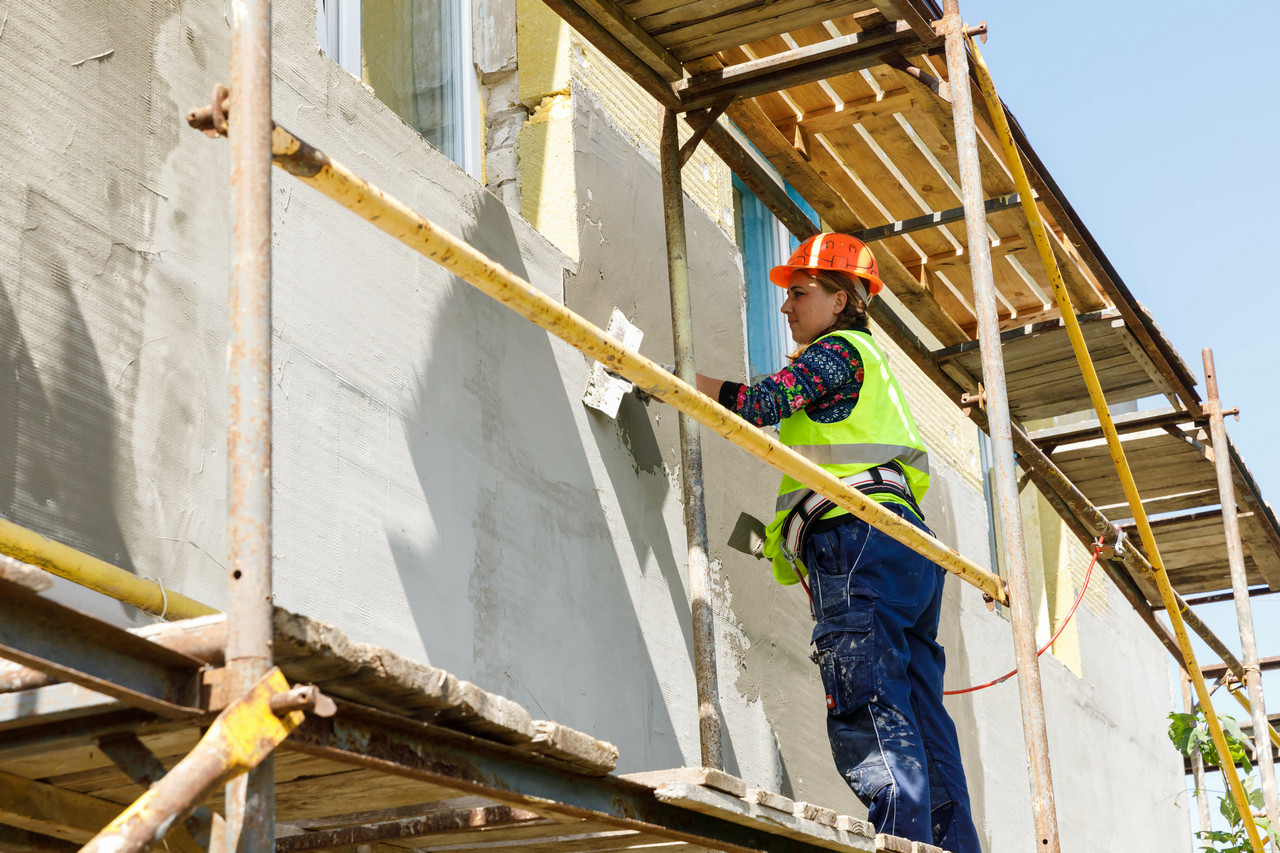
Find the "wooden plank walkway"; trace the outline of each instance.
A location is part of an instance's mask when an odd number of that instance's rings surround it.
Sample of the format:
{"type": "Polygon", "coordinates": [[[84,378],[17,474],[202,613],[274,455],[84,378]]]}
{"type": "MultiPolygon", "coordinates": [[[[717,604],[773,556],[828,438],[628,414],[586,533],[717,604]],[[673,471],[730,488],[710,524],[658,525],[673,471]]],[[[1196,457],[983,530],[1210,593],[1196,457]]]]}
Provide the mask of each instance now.
{"type": "MultiPolygon", "coordinates": [[[[533,720],[523,706],[442,671],[373,645],[355,643],[330,625],[277,608],[275,620],[276,661],[291,682],[311,682],[339,701],[339,720],[354,720],[367,727],[368,738],[390,744],[407,733],[437,737],[457,749],[492,755],[580,785],[624,786],[637,803],[688,811],[751,830],[760,846],[696,843],[684,833],[558,801],[486,786],[461,769],[425,770],[409,761],[410,748],[385,750],[381,759],[287,741],[275,754],[277,853],[370,846],[375,851],[427,850],[454,853],[662,853],[709,853],[714,849],[785,849],[788,841],[832,851],[931,850],[877,834],[867,821],[759,789],[720,770],[680,768],[613,777],[618,755],[613,745],[550,721],[533,720]]],[[[31,688],[41,674],[11,664],[0,669],[0,790],[8,792],[0,809],[0,847],[20,841],[13,832],[82,844],[107,820],[144,791],[99,748],[99,737],[124,732],[133,734],[169,769],[195,747],[207,718],[164,720],[85,691],[70,696],[52,679],[31,688]],[[68,717],[68,703],[81,706],[68,717]],[[49,695],[63,697],[51,706],[49,695]]],[[[216,616],[151,626],[131,632],[219,665],[226,617],[216,616]]],[[[216,812],[223,808],[221,790],[206,802],[216,812]]]]}

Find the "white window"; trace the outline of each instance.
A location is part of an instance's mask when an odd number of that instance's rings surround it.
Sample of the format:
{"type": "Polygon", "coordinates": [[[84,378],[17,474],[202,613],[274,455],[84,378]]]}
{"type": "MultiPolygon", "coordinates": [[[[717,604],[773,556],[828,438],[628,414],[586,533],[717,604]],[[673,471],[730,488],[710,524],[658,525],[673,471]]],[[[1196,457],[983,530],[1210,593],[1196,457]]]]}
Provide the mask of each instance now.
{"type": "Polygon", "coordinates": [[[413,20],[413,91],[416,120],[410,122],[432,143],[474,177],[480,178],[479,84],[472,57],[472,0],[415,0],[413,20]]]}
{"type": "Polygon", "coordinates": [[[481,170],[480,91],[472,55],[472,0],[317,0],[317,39],[320,46],[337,64],[372,87],[378,98],[470,174],[479,179],[481,170]]]}
{"type": "Polygon", "coordinates": [[[362,77],[361,58],[361,0],[317,0],[317,41],[321,49],[347,72],[358,78],[362,77]]]}

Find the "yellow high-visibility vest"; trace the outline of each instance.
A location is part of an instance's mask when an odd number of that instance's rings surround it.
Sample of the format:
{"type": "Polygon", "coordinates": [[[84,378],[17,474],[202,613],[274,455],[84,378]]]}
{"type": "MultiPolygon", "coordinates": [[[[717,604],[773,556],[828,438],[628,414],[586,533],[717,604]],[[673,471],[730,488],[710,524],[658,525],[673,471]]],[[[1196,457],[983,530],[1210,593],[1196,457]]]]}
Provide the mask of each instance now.
{"type": "MultiPolygon", "coordinates": [[[[903,468],[909,489],[919,503],[930,485],[928,453],[910,411],[904,394],[891,372],[885,355],[867,332],[858,330],[840,330],[828,333],[822,337],[839,337],[854,345],[861,356],[864,376],[856,405],[847,417],[835,423],[814,422],[803,408],[783,419],[780,425],[780,441],[838,478],[843,478],[895,460],[903,468]]],[[[775,579],[783,585],[796,584],[798,579],[782,548],[782,525],[790,510],[810,493],[810,489],[785,474],[780,485],[773,520],[767,527],[763,554],[772,560],[775,579]]],[[[878,502],[910,504],[892,494],[874,496],[878,502]]],[[[829,518],[849,513],[837,506],[822,517],[829,518]]],[[[796,553],[797,568],[807,573],[796,553]]]]}

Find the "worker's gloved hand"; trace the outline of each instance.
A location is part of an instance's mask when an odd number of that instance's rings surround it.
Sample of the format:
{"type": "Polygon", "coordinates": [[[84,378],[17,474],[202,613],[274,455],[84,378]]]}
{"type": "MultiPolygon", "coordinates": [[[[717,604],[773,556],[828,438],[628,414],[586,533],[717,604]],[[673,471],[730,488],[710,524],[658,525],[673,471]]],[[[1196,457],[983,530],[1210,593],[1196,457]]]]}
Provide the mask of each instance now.
{"type": "MultiPolygon", "coordinates": [[[[650,396],[640,389],[635,387],[635,393],[638,400],[643,403],[647,404],[650,398],[650,396]]],[[[664,363],[655,363],[661,368],[671,374],[676,376],[676,365],[664,363]]]]}

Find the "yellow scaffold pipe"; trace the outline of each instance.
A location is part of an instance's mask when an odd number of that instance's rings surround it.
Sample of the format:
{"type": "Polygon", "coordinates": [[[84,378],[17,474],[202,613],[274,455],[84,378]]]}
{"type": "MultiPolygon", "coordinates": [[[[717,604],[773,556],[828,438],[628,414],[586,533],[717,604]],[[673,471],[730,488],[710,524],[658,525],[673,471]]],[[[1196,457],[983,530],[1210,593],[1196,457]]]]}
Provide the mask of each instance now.
{"type": "MultiPolygon", "coordinates": [[[[1054,256],[1019,153],[1013,141],[1003,106],[997,95],[991,76],[975,42],[967,38],[978,79],[990,116],[1022,201],[1023,210],[1054,292],[1055,298],[1104,434],[1127,500],[1152,568],[1151,575],[1159,590],[1219,755],[1230,755],[1224,733],[1211,703],[1209,691],[1196,660],[1175,595],[1166,573],[1148,518],[1113,421],[1060,271],[1054,256]]],[[[1254,853],[1263,853],[1263,844],[1248,801],[1233,763],[1227,760],[1221,767],[1245,826],[1254,853]]],[[[965,81],[952,81],[956,85],[965,85],[965,81]]]]}
{"type": "MultiPolygon", "coordinates": [[[[1228,692],[1243,708],[1248,714],[1252,715],[1252,706],[1248,699],[1243,695],[1243,691],[1233,685],[1228,688],[1228,692]]],[[[1273,745],[1280,749],[1280,733],[1278,733],[1274,726],[1268,724],[1269,737],[1273,745]]]]}
{"type": "Polygon", "coordinates": [[[164,587],[156,581],[138,577],[123,569],[22,527],[5,519],[0,519],[0,552],[19,561],[39,567],[53,574],[167,620],[185,619],[218,613],[216,609],[164,587]]]}
{"type": "MultiPolygon", "coordinates": [[[[278,125],[272,135],[274,163],[398,240],[628,380],[648,394],[667,403],[767,463],[828,498],[886,534],[962,578],[1002,604],[1008,601],[1003,581],[847,485],[636,352],[626,348],[608,334],[458,238],[445,231],[278,125]]],[[[207,108],[190,113],[189,123],[201,130],[214,126],[207,108]]]]}

